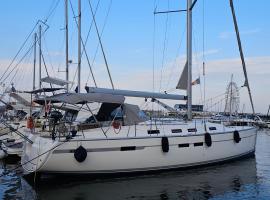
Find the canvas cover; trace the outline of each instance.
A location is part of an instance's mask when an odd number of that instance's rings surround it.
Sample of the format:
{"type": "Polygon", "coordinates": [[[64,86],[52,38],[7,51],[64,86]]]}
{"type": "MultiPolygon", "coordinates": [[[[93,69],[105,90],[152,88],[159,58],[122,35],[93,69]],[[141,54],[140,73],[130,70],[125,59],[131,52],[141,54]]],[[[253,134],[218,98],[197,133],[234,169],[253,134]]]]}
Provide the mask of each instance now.
{"type": "Polygon", "coordinates": [[[46,98],[47,101],[56,102],[61,102],[71,104],[88,103],[92,102],[105,103],[117,103],[121,104],[124,103],[125,97],[120,95],[103,94],[93,93],[62,93],[64,94],[59,94],[49,97],[46,98]]]}
{"type": "Polygon", "coordinates": [[[128,104],[124,104],[123,109],[125,115],[124,120],[124,124],[127,125],[132,125],[137,124],[141,122],[147,121],[149,119],[146,116],[140,109],[137,105],[128,104]]]}

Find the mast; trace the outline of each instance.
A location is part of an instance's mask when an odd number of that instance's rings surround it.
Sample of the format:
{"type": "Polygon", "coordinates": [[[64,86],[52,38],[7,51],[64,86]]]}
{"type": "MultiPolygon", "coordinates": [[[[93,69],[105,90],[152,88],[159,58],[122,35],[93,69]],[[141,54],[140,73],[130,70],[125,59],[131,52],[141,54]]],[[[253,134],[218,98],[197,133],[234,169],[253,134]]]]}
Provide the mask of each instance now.
{"type": "Polygon", "coordinates": [[[41,72],[42,74],[41,69],[41,63],[42,57],[41,42],[41,37],[42,33],[41,35],[42,29],[41,25],[39,25],[39,89],[41,89],[41,74],[42,76],[41,72]]]}
{"type": "Polygon", "coordinates": [[[34,36],[34,58],[33,73],[33,90],[37,89],[35,88],[35,84],[36,80],[35,81],[36,69],[36,53],[37,39],[37,33],[35,33],[34,36]]]}
{"type": "Polygon", "coordinates": [[[188,71],[187,95],[187,110],[188,120],[192,120],[192,81],[192,7],[193,5],[192,0],[187,0],[187,61],[188,71]]]}
{"type": "MultiPolygon", "coordinates": [[[[69,32],[68,27],[68,0],[65,0],[65,35],[66,39],[65,37],[66,41],[66,80],[68,83],[69,79],[69,53],[68,48],[69,50],[68,39],[69,32]]],[[[69,85],[67,82],[66,89],[68,93],[69,90],[69,85]]]]}
{"type": "Polygon", "coordinates": [[[245,77],[245,81],[244,86],[246,86],[248,90],[250,100],[252,108],[253,114],[255,114],[255,111],[253,101],[249,84],[247,73],[245,61],[243,52],[242,47],[240,36],[240,35],[239,31],[236,17],[233,2],[233,0],[230,0],[230,5],[233,18],[235,30],[237,38],[238,45],[241,59],[244,73],[245,77]]]}
{"type": "Polygon", "coordinates": [[[81,0],[78,0],[78,93],[80,93],[81,81],[81,0]]]}

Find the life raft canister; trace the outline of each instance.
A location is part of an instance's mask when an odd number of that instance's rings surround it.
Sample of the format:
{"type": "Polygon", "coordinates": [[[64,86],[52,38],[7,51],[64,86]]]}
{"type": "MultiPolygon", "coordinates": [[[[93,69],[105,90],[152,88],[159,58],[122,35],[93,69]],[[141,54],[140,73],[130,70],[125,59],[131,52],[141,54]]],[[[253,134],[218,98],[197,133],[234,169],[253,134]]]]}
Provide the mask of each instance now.
{"type": "Polygon", "coordinates": [[[32,117],[29,117],[27,120],[27,128],[32,129],[34,128],[34,121],[32,117]]]}
{"type": "Polygon", "coordinates": [[[87,155],[87,150],[83,147],[81,146],[77,148],[74,152],[74,158],[80,163],[84,161],[86,159],[87,155]]]}
{"type": "Polygon", "coordinates": [[[235,143],[239,143],[241,140],[241,138],[238,131],[236,131],[238,130],[234,131],[233,135],[235,143]]]}
{"type": "Polygon", "coordinates": [[[204,138],[205,138],[205,142],[207,146],[207,147],[211,147],[212,145],[212,139],[210,134],[209,133],[205,133],[204,138]]]}
{"type": "Polygon", "coordinates": [[[162,137],[161,143],[162,145],[162,151],[165,153],[169,152],[169,141],[167,137],[162,137]]]}

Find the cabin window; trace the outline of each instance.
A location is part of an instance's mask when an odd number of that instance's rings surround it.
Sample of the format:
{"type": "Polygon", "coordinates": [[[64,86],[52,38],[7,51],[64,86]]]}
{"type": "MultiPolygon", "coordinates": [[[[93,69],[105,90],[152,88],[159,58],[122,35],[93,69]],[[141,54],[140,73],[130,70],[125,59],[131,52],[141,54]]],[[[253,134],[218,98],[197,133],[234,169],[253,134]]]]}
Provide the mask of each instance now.
{"type": "Polygon", "coordinates": [[[201,146],[203,146],[203,142],[196,142],[198,143],[194,143],[194,147],[201,146]]]}
{"type": "Polygon", "coordinates": [[[209,127],[209,130],[212,131],[217,130],[217,128],[215,127],[209,127]]]}
{"type": "Polygon", "coordinates": [[[197,132],[197,129],[195,128],[192,128],[188,129],[188,132],[197,132]]]}
{"type": "Polygon", "coordinates": [[[120,150],[123,151],[132,151],[136,150],[136,146],[127,146],[125,147],[121,147],[120,150]]]}
{"type": "Polygon", "coordinates": [[[171,132],[174,133],[182,133],[182,129],[172,129],[171,132]]]}
{"type": "Polygon", "coordinates": [[[159,134],[161,132],[158,130],[148,130],[148,134],[159,134]]]}
{"type": "Polygon", "coordinates": [[[189,147],[189,143],[182,143],[184,144],[179,144],[178,147],[181,148],[189,147]]]}

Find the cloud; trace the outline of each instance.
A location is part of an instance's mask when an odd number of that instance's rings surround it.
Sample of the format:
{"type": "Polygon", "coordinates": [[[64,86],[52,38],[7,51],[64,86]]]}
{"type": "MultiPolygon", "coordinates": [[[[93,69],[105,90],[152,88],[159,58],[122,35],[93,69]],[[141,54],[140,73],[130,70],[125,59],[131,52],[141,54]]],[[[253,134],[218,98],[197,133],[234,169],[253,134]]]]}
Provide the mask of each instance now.
{"type": "MultiPolygon", "coordinates": [[[[238,84],[239,88],[244,82],[244,77],[240,58],[235,58],[211,60],[206,62],[206,89],[207,99],[214,97],[225,92],[226,86],[230,80],[231,74],[234,74],[234,81],[238,84]]],[[[247,57],[246,60],[247,69],[253,97],[254,97],[255,107],[257,112],[266,112],[266,109],[269,103],[270,93],[267,89],[270,85],[270,56],[262,56],[260,57],[247,57]]],[[[113,80],[116,88],[121,89],[148,91],[153,91],[153,79],[152,81],[153,72],[151,68],[139,69],[131,67],[122,67],[117,64],[117,67],[112,64],[110,68],[113,80]]],[[[157,69],[154,74],[155,76],[154,86],[156,91],[168,91],[169,93],[184,94],[186,93],[183,91],[174,90],[183,69],[185,61],[185,58],[180,56],[176,60],[167,63],[164,68],[161,82],[160,77],[160,70],[157,69]]],[[[15,80],[16,88],[23,90],[32,89],[32,74],[33,62],[25,62],[20,65],[20,70],[17,75],[15,80]]],[[[104,87],[111,88],[105,65],[97,63],[94,68],[94,73],[99,87],[104,87]]],[[[244,103],[246,106],[246,111],[251,111],[246,87],[241,89],[240,108],[244,103]]],[[[201,93],[203,85],[203,78],[201,77],[202,85],[198,85],[193,88],[194,94],[194,98],[193,102],[197,103],[201,101],[201,93]]],[[[89,70],[86,64],[83,64],[82,75],[82,89],[86,82],[89,70]]],[[[196,66],[198,66],[201,71],[201,59],[194,59],[194,72],[193,77],[197,79],[196,66]]],[[[0,73],[2,74],[7,65],[10,63],[10,60],[0,60],[0,73]]],[[[73,80],[75,72],[76,66],[72,67],[71,66],[70,77],[73,80]]],[[[65,78],[65,73],[57,73],[58,78],[65,78]]],[[[131,103],[140,103],[144,101],[141,99],[139,100],[132,100],[131,103]]],[[[218,52],[218,50],[212,50],[207,53],[213,53],[218,52]]],[[[88,85],[93,87],[93,83],[91,80],[88,85]]],[[[75,76],[75,85],[78,79],[75,76]]],[[[51,74],[50,67],[48,72],[51,74]]],[[[176,103],[174,101],[170,103],[176,103]]],[[[56,63],[51,64],[56,65],[56,63]]]]}
{"type": "MultiPolygon", "coordinates": [[[[223,39],[230,39],[230,38],[235,36],[235,32],[231,31],[224,31],[226,32],[221,32],[218,37],[218,38],[223,39]]],[[[261,32],[261,29],[257,28],[255,29],[248,30],[242,31],[240,31],[240,34],[241,36],[246,35],[254,35],[261,32]]]]}
{"type": "MultiPolygon", "coordinates": [[[[241,72],[242,74],[242,64],[240,58],[229,58],[231,59],[226,59],[214,60],[207,62],[207,71],[210,73],[222,73],[226,72],[237,73],[241,72]]],[[[261,75],[259,74],[266,75],[270,75],[270,67],[269,69],[270,61],[270,56],[265,56],[263,57],[249,57],[245,59],[248,73],[255,75],[261,75]]]]}

